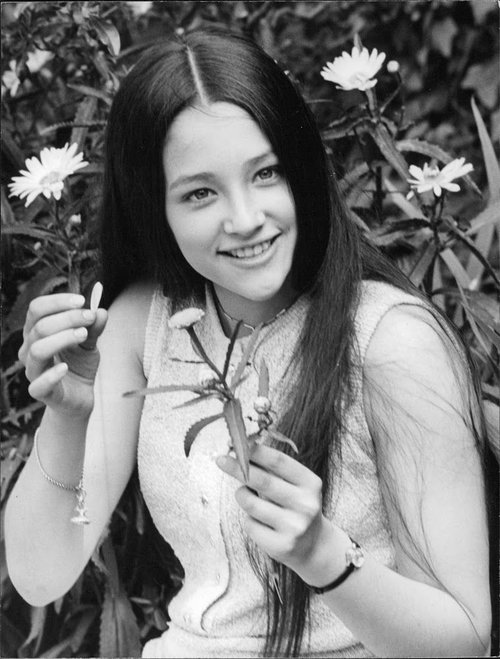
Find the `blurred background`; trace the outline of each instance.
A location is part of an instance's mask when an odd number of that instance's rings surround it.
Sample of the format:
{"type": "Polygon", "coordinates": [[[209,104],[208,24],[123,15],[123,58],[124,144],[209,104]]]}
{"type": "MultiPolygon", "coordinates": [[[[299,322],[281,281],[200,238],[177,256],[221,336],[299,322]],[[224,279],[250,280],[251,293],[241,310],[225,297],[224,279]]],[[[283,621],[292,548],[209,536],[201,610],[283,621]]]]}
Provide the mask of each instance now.
{"type": "MultiPolygon", "coordinates": [[[[363,1],[257,1],[193,2],[2,2],[2,136],[1,140],[2,276],[2,504],[6,501],[30,448],[43,409],[27,393],[27,382],[17,357],[27,305],[37,295],[68,289],[87,293],[95,279],[98,265],[96,220],[101,182],[103,138],[110,103],[123,77],[148,45],[205,25],[224,25],[253,37],[283,68],[305,96],[318,121],[354,220],[457,325],[471,350],[481,382],[491,440],[498,436],[500,320],[499,297],[500,139],[498,5],[495,0],[363,1]],[[65,179],[61,200],[37,194],[28,206],[7,186],[43,148],[75,143],[88,165],[65,179]],[[321,76],[321,69],[355,44],[386,54],[372,92],[341,89],[321,76]],[[411,189],[409,166],[441,168],[459,157],[473,165],[472,173],[456,180],[462,189],[436,197],[432,191],[406,198],[411,189]]],[[[66,596],[48,607],[30,607],[17,594],[9,580],[3,551],[1,573],[3,619],[0,654],[5,657],[135,657],[146,640],[161,633],[168,623],[166,606],[182,580],[182,568],[152,527],[134,478],[84,574],[66,596]]],[[[498,508],[492,507],[492,581],[498,585],[498,508]]],[[[498,468],[489,460],[491,500],[498,501],[498,468]]],[[[498,654],[498,628],[493,633],[493,654],[498,654]]],[[[493,597],[498,621],[498,589],[493,597]]]]}

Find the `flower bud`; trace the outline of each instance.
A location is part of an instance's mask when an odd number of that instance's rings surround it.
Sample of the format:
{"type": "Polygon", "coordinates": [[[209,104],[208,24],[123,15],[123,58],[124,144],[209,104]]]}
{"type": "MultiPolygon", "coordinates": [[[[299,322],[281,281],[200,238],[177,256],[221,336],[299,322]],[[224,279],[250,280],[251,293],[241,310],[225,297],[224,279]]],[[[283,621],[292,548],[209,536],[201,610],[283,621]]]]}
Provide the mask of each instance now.
{"type": "Polygon", "coordinates": [[[201,366],[198,376],[198,383],[201,387],[205,387],[207,388],[212,386],[217,383],[218,379],[214,371],[207,366],[201,366]]]}
{"type": "Polygon", "coordinates": [[[255,399],[253,404],[255,411],[260,414],[265,414],[270,411],[271,407],[271,402],[268,397],[260,396],[255,399]]]}
{"type": "Polygon", "coordinates": [[[206,313],[202,310],[197,308],[187,308],[176,313],[169,319],[168,326],[172,329],[185,329],[190,327],[200,321],[206,313]]]}
{"type": "Polygon", "coordinates": [[[387,64],[387,69],[389,73],[394,74],[398,72],[400,68],[400,66],[398,62],[394,60],[390,60],[387,64]]]}

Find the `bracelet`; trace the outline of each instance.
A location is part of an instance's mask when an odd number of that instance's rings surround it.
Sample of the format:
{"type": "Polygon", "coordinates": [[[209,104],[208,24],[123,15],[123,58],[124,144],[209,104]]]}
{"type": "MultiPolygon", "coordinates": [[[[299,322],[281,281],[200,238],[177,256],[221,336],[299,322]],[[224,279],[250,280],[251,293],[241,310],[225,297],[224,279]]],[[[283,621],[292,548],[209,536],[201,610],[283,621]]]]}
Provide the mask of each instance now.
{"type": "Polygon", "coordinates": [[[49,483],[62,489],[76,493],[76,499],[75,514],[70,521],[75,524],[82,525],[89,524],[90,521],[87,516],[87,511],[85,503],[86,493],[83,487],[83,469],[79,483],[75,486],[65,484],[51,477],[45,470],[42,465],[39,453],[38,440],[39,428],[35,431],[34,438],[34,449],[37,462],[42,475],[49,483]]]}
{"type": "Polygon", "coordinates": [[[350,538],[352,545],[346,552],[346,568],[342,574],[330,583],[323,587],[318,587],[312,586],[304,582],[307,588],[316,594],[321,594],[333,590],[345,581],[355,570],[360,568],[363,564],[365,559],[364,553],[359,544],[350,538]]]}

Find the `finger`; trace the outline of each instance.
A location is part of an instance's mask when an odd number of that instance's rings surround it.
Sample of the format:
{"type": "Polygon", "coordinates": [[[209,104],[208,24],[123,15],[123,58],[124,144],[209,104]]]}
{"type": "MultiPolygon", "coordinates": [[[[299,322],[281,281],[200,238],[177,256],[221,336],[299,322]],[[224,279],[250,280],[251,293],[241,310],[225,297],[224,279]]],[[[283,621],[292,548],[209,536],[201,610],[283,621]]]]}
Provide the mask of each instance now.
{"type": "Polygon", "coordinates": [[[251,463],[258,465],[264,469],[271,472],[284,480],[292,484],[301,486],[306,485],[312,487],[321,487],[321,481],[316,474],[292,457],[275,448],[261,444],[256,444],[250,456],[251,463]]]}
{"type": "Polygon", "coordinates": [[[247,517],[244,523],[244,527],[247,535],[254,542],[267,554],[273,558],[281,561],[285,552],[283,537],[281,533],[251,517],[247,517]]]}
{"type": "Polygon", "coordinates": [[[33,343],[30,348],[26,364],[26,374],[31,383],[45,370],[59,352],[70,347],[76,346],[84,341],[87,337],[88,332],[84,326],[78,328],[65,330],[41,339],[33,343]]]}
{"type": "Polygon", "coordinates": [[[249,468],[248,479],[246,483],[242,472],[237,460],[229,456],[219,456],[216,461],[219,467],[224,471],[257,492],[261,496],[283,507],[292,507],[296,499],[300,499],[300,492],[298,488],[271,473],[264,470],[257,466],[251,464],[249,468]]]}
{"type": "Polygon", "coordinates": [[[29,385],[28,390],[29,394],[35,399],[45,403],[54,397],[54,393],[57,387],[68,371],[68,367],[66,363],[61,362],[46,370],[36,379],[29,385]]]}
{"type": "Polygon", "coordinates": [[[82,326],[88,328],[96,322],[96,313],[85,308],[80,310],[72,310],[50,315],[42,318],[34,324],[27,338],[28,344],[69,329],[75,329],[82,326]]]}
{"type": "Polygon", "coordinates": [[[98,309],[94,312],[95,316],[95,320],[92,325],[88,329],[88,336],[86,340],[81,345],[81,347],[87,350],[91,350],[95,349],[97,341],[99,337],[103,332],[107,322],[108,314],[106,310],[102,309],[98,309]]]}
{"type": "Polygon", "coordinates": [[[236,500],[244,512],[256,520],[265,525],[275,529],[283,528],[283,520],[286,511],[280,506],[266,499],[260,497],[247,487],[244,486],[238,489],[235,494],[236,500]]]}
{"type": "Polygon", "coordinates": [[[85,298],[81,295],[77,295],[69,293],[60,293],[38,297],[32,300],[29,305],[24,329],[27,335],[35,323],[43,317],[69,310],[82,307],[85,303],[85,298]]]}

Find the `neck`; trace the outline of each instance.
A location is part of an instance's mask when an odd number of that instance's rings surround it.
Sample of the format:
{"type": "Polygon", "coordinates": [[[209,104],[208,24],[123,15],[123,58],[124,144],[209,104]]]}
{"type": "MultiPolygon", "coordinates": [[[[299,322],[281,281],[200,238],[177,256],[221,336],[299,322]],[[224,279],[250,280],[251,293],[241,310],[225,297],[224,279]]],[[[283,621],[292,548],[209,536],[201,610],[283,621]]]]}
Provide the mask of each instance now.
{"type": "Polygon", "coordinates": [[[226,335],[231,336],[238,322],[242,322],[238,334],[239,337],[248,336],[260,324],[266,325],[271,323],[291,306],[297,297],[296,292],[291,290],[286,294],[277,296],[271,300],[261,302],[243,299],[235,299],[233,295],[229,300],[220,290],[216,290],[213,286],[214,299],[219,316],[220,321],[226,335]]]}

